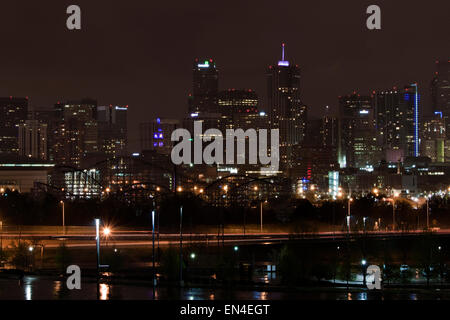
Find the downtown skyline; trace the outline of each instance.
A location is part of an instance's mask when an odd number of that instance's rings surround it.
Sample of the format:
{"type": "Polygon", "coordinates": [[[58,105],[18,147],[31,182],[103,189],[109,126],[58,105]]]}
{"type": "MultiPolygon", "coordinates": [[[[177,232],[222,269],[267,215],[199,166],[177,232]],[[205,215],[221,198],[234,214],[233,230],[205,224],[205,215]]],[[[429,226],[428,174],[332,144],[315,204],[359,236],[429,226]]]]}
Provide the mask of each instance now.
{"type": "Polygon", "coordinates": [[[51,108],[55,102],[89,97],[98,100],[99,104],[129,105],[129,141],[132,150],[138,148],[138,123],[143,119],[150,120],[156,117],[183,118],[187,109],[187,97],[191,90],[191,64],[195,57],[207,56],[216,60],[219,71],[219,89],[237,88],[251,88],[257,92],[262,110],[267,104],[265,69],[281,58],[281,43],[286,42],[286,59],[300,66],[302,100],[309,108],[309,117],[320,117],[328,104],[333,112],[337,110],[338,96],[357,91],[363,94],[416,82],[422,94],[421,115],[431,112],[429,86],[434,73],[436,59],[448,58],[449,44],[446,40],[446,15],[448,4],[442,2],[419,11],[409,2],[379,3],[383,10],[383,29],[371,32],[365,28],[365,3],[355,1],[344,4],[279,4],[279,14],[273,14],[270,2],[221,3],[214,7],[205,6],[200,2],[173,6],[154,3],[136,2],[132,5],[81,2],[83,28],[78,33],[65,30],[65,4],[46,6],[45,13],[38,4],[5,4],[2,36],[9,45],[9,49],[2,53],[1,96],[29,96],[31,108],[51,108]],[[13,17],[18,18],[14,33],[5,32],[13,17]],[[235,23],[223,25],[231,15],[235,23]],[[268,19],[274,23],[260,24],[268,19]]]}

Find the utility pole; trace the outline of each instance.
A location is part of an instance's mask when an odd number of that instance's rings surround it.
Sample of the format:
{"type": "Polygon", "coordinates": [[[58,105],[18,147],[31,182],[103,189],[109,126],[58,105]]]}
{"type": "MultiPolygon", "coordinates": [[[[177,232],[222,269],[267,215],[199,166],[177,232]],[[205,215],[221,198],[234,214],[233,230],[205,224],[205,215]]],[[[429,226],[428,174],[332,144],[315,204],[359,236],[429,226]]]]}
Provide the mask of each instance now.
{"type": "Polygon", "coordinates": [[[156,283],[155,272],[155,210],[152,210],[152,261],[153,279],[153,300],[155,300],[155,287],[156,283]]]}
{"type": "Polygon", "coordinates": [[[180,275],[180,286],[183,286],[183,260],[182,243],[182,239],[183,241],[182,234],[182,226],[183,210],[183,206],[180,206],[180,258],[179,256],[180,262],[180,271],[179,269],[180,275]]]}
{"type": "Polygon", "coordinates": [[[260,203],[260,232],[263,233],[263,204],[261,200],[260,203]]]}

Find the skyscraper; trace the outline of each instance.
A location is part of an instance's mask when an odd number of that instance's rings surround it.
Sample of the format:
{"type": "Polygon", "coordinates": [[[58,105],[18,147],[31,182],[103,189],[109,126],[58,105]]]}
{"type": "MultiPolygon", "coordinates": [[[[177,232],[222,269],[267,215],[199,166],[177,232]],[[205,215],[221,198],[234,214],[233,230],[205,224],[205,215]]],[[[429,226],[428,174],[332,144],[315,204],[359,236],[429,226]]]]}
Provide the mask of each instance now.
{"type": "Polygon", "coordinates": [[[25,122],[19,124],[19,156],[31,158],[41,160],[47,160],[48,156],[47,151],[47,124],[41,123],[37,120],[26,120],[25,122]]]}
{"type": "Polygon", "coordinates": [[[1,122],[0,131],[0,156],[9,156],[13,155],[17,156],[19,151],[18,142],[18,130],[19,124],[23,122],[27,119],[28,107],[28,98],[2,97],[0,100],[0,124],[1,122]]]}
{"type": "Polygon", "coordinates": [[[128,106],[116,106],[111,105],[107,106],[98,106],[97,109],[98,131],[98,142],[99,140],[98,149],[106,158],[113,158],[117,156],[125,155],[127,152],[127,120],[128,106]]]}
{"type": "Polygon", "coordinates": [[[244,129],[245,124],[252,121],[246,118],[251,118],[251,115],[258,114],[258,97],[255,91],[250,89],[244,90],[227,89],[229,90],[220,91],[218,97],[219,111],[221,115],[224,128],[221,129],[235,129],[240,128],[244,129]]]}
{"type": "Polygon", "coordinates": [[[292,147],[299,144],[303,141],[306,131],[306,126],[307,112],[306,107],[301,103],[300,94],[300,70],[298,65],[292,65],[289,61],[285,60],[285,46],[283,42],[281,59],[275,66],[270,66],[267,73],[268,87],[268,98],[269,110],[268,110],[270,125],[271,129],[279,129],[280,141],[280,160],[282,167],[288,168],[293,165],[292,158],[292,147]]]}
{"type": "Polygon", "coordinates": [[[422,125],[420,147],[420,152],[421,156],[429,157],[433,162],[442,162],[446,161],[445,156],[445,145],[446,139],[445,124],[445,120],[442,115],[442,112],[435,112],[434,116],[428,117],[424,117],[422,125]]]}
{"type": "Polygon", "coordinates": [[[54,136],[52,149],[54,154],[53,158],[56,163],[78,167],[82,167],[86,159],[91,155],[95,154],[98,150],[98,133],[97,112],[97,102],[89,99],[82,99],[84,100],[64,103],[56,103],[55,110],[56,115],[60,120],[54,128],[53,134],[54,136]]]}
{"type": "Polygon", "coordinates": [[[362,96],[353,91],[353,94],[339,97],[339,138],[338,161],[341,167],[367,168],[376,164],[379,159],[379,149],[377,145],[374,111],[372,105],[372,96],[362,96]]]}
{"type": "Polygon", "coordinates": [[[188,102],[189,106],[189,113],[191,114],[195,113],[199,114],[206,113],[218,113],[218,72],[214,59],[197,59],[194,60],[193,67],[193,94],[189,98],[188,102]]]}
{"type": "Polygon", "coordinates": [[[151,122],[140,123],[140,137],[141,151],[155,150],[159,153],[170,155],[171,153],[174,142],[171,141],[171,135],[174,130],[181,127],[181,124],[179,120],[174,119],[157,118],[151,122]]]}
{"type": "MultiPolygon", "coordinates": [[[[432,106],[434,111],[441,111],[444,119],[450,119],[450,60],[436,60],[436,67],[437,69],[431,84],[431,92],[432,106]]],[[[447,120],[447,126],[446,130],[447,138],[450,138],[450,121],[447,120]]]]}

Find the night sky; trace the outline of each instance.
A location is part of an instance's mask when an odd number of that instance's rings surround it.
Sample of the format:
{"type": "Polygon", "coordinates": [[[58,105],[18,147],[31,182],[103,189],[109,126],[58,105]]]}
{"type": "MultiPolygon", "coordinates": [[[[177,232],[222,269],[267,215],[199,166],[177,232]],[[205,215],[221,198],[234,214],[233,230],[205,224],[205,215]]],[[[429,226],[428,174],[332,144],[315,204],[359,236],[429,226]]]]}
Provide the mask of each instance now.
{"type": "Polygon", "coordinates": [[[310,116],[321,116],[325,105],[336,108],[337,96],[356,90],[362,93],[406,84],[417,81],[424,95],[422,103],[425,113],[429,108],[429,84],[435,70],[434,60],[450,58],[450,0],[430,1],[302,1],[298,0],[284,1],[245,0],[233,1],[155,1],[151,0],[103,1],[3,1],[0,5],[0,33],[2,46],[0,52],[0,96],[29,96],[33,108],[49,108],[57,101],[89,97],[97,99],[100,104],[129,104],[129,124],[131,151],[138,147],[138,123],[156,116],[181,118],[187,110],[187,97],[192,85],[192,61],[196,56],[215,58],[220,73],[219,88],[254,88],[262,99],[261,108],[266,107],[266,68],[280,59],[280,44],[286,42],[286,58],[301,67],[302,83],[302,99],[310,108],[310,116]],[[66,7],[72,4],[80,5],[82,12],[82,31],[69,31],[66,27],[66,7]],[[381,7],[382,30],[371,31],[366,28],[366,7],[374,3],[381,7]]]}

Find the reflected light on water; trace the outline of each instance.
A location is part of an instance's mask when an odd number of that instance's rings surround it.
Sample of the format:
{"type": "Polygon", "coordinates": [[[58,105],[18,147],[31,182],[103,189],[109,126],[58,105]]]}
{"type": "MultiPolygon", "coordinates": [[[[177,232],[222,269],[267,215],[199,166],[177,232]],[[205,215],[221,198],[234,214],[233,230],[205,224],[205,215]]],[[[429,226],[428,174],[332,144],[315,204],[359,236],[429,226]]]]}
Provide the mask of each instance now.
{"type": "Polygon", "coordinates": [[[60,281],[54,281],[53,292],[54,295],[56,296],[61,292],[62,288],[62,282],[60,281]]]}
{"type": "Polygon", "coordinates": [[[254,292],[253,298],[257,300],[267,300],[268,297],[268,293],[266,292],[254,292]]]}
{"type": "Polygon", "coordinates": [[[26,284],[25,287],[25,299],[28,300],[32,300],[32,288],[31,284],[26,284]]]}
{"type": "Polygon", "coordinates": [[[110,286],[106,284],[100,284],[100,300],[108,300],[110,288],[110,286]]]}

